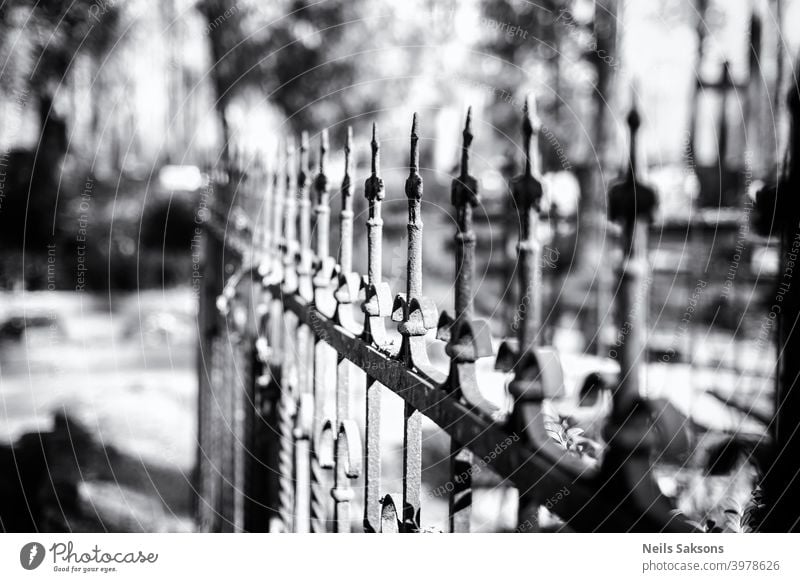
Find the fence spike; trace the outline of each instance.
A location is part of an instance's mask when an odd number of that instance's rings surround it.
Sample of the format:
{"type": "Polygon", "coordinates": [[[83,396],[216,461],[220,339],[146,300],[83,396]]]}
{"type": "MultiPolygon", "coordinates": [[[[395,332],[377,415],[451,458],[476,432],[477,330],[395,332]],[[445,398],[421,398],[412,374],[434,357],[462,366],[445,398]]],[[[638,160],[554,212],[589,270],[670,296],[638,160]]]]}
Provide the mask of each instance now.
{"type": "Polygon", "coordinates": [[[295,142],[293,136],[288,136],[286,146],[286,187],[284,205],[284,223],[285,243],[283,259],[283,274],[284,278],[282,289],[284,293],[293,293],[298,287],[296,264],[298,250],[297,229],[297,175],[295,171],[296,164],[295,153],[295,142]]]}
{"type": "MultiPolygon", "coordinates": [[[[485,322],[473,320],[473,290],[476,235],[472,227],[474,207],[479,204],[478,182],[469,172],[470,147],[474,138],[472,131],[472,111],[471,106],[467,112],[462,138],[461,165],[459,177],[453,179],[451,187],[451,201],[456,210],[455,261],[456,274],[455,291],[455,317],[443,312],[439,321],[438,338],[447,341],[446,351],[451,359],[447,388],[455,397],[464,399],[470,405],[488,414],[495,412],[497,407],[483,397],[478,386],[474,362],[480,357],[491,355],[492,351],[489,329],[485,322]]],[[[450,532],[469,532],[470,524],[472,484],[471,479],[472,453],[451,441],[450,468],[452,489],[449,493],[449,514],[450,532]]]]}
{"type": "Polygon", "coordinates": [[[524,351],[540,342],[542,321],[541,297],[543,289],[541,267],[541,244],[538,238],[539,214],[543,204],[543,191],[540,172],[540,156],[538,138],[540,123],[536,114],[535,100],[531,95],[525,100],[522,132],[525,151],[525,172],[515,180],[513,193],[521,216],[519,251],[520,273],[519,300],[521,304],[526,294],[530,296],[530,309],[523,310],[518,330],[519,350],[524,351]]]}
{"type": "Polygon", "coordinates": [[[352,238],[353,234],[352,227],[353,212],[352,205],[352,189],[351,176],[353,171],[351,155],[352,141],[352,128],[348,126],[344,148],[345,160],[344,176],[341,187],[342,206],[340,217],[340,236],[339,263],[342,273],[350,273],[352,269],[352,238]]]}
{"type": "Polygon", "coordinates": [[[407,365],[428,366],[428,360],[425,351],[424,337],[430,329],[435,329],[437,322],[437,309],[434,303],[422,295],[422,243],[423,223],[421,215],[421,201],[423,194],[423,180],[419,173],[418,120],[416,112],[413,118],[410,140],[410,151],[409,174],[405,184],[405,191],[408,202],[408,237],[406,293],[399,293],[394,301],[392,319],[400,323],[398,329],[404,338],[401,354],[407,365]]]}
{"type": "Polygon", "coordinates": [[[272,190],[273,194],[271,216],[271,265],[264,279],[264,284],[273,284],[283,280],[283,264],[281,253],[284,246],[282,224],[283,226],[284,211],[286,160],[285,139],[279,139],[276,156],[277,160],[275,170],[272,177],[272,190]]]}
{"type": "MultiPolygon", "coordinates": [[[[381,214],[382,201],[385,196],[384,184],[380,174],[380,146],[377,124],[373,122],[371,145],[371,174],[366,180],[364,186],[365,197],[368,202],[368,218],[366,223],[368,234],[368,275],[362,281],[365,297],[362,308],[365,314],[363,339],[377,348],[386,349],[390,342],[385,329],[385,318],[391,314],[391,292],[387,283],[382,280],[382,240],[383,220],[381,214]]],[[[366,421],[365,426],[366,464],[364,480],[364,527],[367,532],[378,532],[381,528],[380,481],[381,476],[380,429],[381,407],[381,388],[377,381],[367,372],[366,379],[366,421]]]]}
{"type": "MultiPolygon", "coordinates": [[[[621,180],[610,187],[608,195],[608,217],[622,227],[623,258],[619,264],[615,311],[620,319],[619,324],[624,333],[620,333],[614,348],[617,353],[620,367],[619,381],[613,387],[611,413],[604,430],[604,437],[608,444],[601,468],[602,478],[610,485],[609,491],[621,498],[633,495],[642,507],[659,498],[660,493],[653,480],[645,477],[652,471],[651,461],[655,445],[652,423],[653,408],[641,394],[641,382],[644,372],[642,359],[646,357],[647,314],[651,279],[647,256],[649,228],[656,208],[657,198],[655,191],[639,181],[637,173],[636,137],[641,121],[634,99],[627,118],[630,146],[628,167],[621,180]]],[[[618,503],[617,499],[611,498],[611,504],[618,503]]]]}
{"type": "Polygon", "coordinates": [[[339,271],[336,283],[337,287],[334,295],[336,302],[336,313],[335,320],[342,326],[356,334],[361,332],[354,318],[351,305],[357,299],[361,283],[359,275],[352,270],[353,235],[353,221],[352,178],[353,169],[352,154],[352,129],[348,126],[344,148],[345,158],[345,171],[341,187],[342,203],[340,217],[339,271]]]}
{"type": "MultiPolygon", "coordinates": [[[[408,202],[408,244],[406,293],[399,293],[394,302],[392,319],[401,322],[397,329],[403,337],[399,357],[410,368],[417,368],[438,379],[440,374],[430,366],[425,345],[425,336],[429,330],[436,327],[437,310],[434,303],[422,295],[422,236],[421,201],[423,193],[423,181],[419,171],[418,118],[415,112],[413,119],[410,138],[409,175],[404,186],[408,202]]],[[[405,531],[418,531],[420,524],[421,498],[421,413],[406,402],[404,410],[403,501],[403,527],[405,531]]]]}
{"type": "Polygon", "coordinates": [[[272,230],[272,216],[274,192],[274,167],[266,163],[263,176],[264,196],[262,222],[263,237],[262,240],[262,258],[259,273],[262,277],[266,276],[269,270],[269,262],[271,258],[271,249],[273,233],[272,230]]]}
{"type": "Polygon", "coordinates": [[[309,134],[304,130],[301,134],[301,139],[298,174],[298,212],[300,256],[298,270],[298,287],[301,296],[309,302],[313,299],[312,273],[313,267],[313,250],[311,246],[311,202],[310,198],[311,182],[309,143],[309,134]]]}
{"type": "Polygon", "coordinates": [[[319,172],[315,179],[316,204],[315,208],[316,222],[316,240],[317,270],[313,281],[315,289],[326,288],[330,285],[334,270],[335,262],[329,253],[329,231],[330,209],[329,182],[326,172],[329,142],[327,129],[323,129],[320,138],[319,163],[319,172]]]}
{"type": "Polygon", "coordinates": [[[625,333],[617,350],[620,361],[620,382],[614,394],[612,415],[617,422],[623,422],[635,407],[640,393],[640,377],[643,371],[640,361],[646,347],[647,290],[650,280],[647,259],[648,230],[657,206],[657,195],[653,189],[639,181],[636,171],[637,163],[636,140],[641,121],[635,100],[627,117],[629,137],[629,157],[628,168],[624,178],[610,187],[608,207],[609,219],[621,225],[624,257],[619,272],[619,290],[616,296],[619,307],[616,311],[624,318],[625,333]]]}
{"type": "Polygon", "coordinates": [[[383,235],[382,202],[385,197],[384,183],[380,175],[380,144],[377,124],[373,122],[371,145],[371,175],[365,180],[364,191],[368,204],[368,218],[366,223],[368,234],[368,269],[366,279],[361,284],[365,292],[365,298],[362,308],[365,314],[364,338],[375,346],[385,348],[390,342],[386,332],[384,318],[391,315],[392,301],[391,292],[387,283],[382,280],[382,249],[383,235]]]}
{"type": "Polygon", "coordinates": [[[519,306],[514,323],[517,327],[517,341],[505,341],[498,351],[496,367],[506,371],[514,371],[514,378],[508,386],[518,405],[528,402],[540,402],[543,398],[560,396],[563,392],[563,372],[557,354],[552,348],[540,346],[542,321],[541,311],[541,297],[543,290],[541,260],[541,243],[539,239],[539,213],[543,210],[545,203],[540,171],[541,167],[538,137],[541,123],[536,113],[535,97],[529,96],[525,101],[523,112],[522,131],[525,160],[523,173],[512,181],[512,193],[520,215],[520,225],[518,249],[519,281],[519,306]]]}
{"type": "Polygon", "coordinates": [[[473,320],[473,293],[476,237],[473,227],[473,209],[480,204],[478,193],[478,180],[469,174],[470,147],[474,138],[472,131],[472,112],[470,107],[467,113],[463,136],[460,175],[451,182],[451,201],[456,210],[455,259],[456,280],[455,285],[455,317],[443,312],[438,324],[438,338],[447,341],[446,351],[451,360],[449,387],[457,397],[463,397],[466,402],[488,414],[495,412],[497,407],[483,397],[479,391],[473,363],[479,358],[492,355],[490,331],[486,322],[473,320]]]}

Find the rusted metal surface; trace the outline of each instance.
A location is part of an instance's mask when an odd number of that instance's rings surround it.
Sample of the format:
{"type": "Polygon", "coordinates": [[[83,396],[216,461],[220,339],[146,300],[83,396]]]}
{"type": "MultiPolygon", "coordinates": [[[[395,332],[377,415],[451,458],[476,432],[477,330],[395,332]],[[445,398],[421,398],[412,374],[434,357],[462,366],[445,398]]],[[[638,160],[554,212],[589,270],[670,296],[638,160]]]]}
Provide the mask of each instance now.
{"type": "MultiPolygon", "coordinates": [[[[436,325],[436,306],[422,295],[422,238],[423,224],[421,214],[421,202],[423,191],[423,182],[419,172],[418,120],[416,112],[413,118],[410,140],[409,173],[405,186],[405,191],[408,201],[408,236],[406,293],[397,295],[393,307],[393,320],[400,322],[398,329],[403,338],[400,350],[400,357],[406,366],[430,368],[425,345],[425,334],[436,325]]],[[[403,507],[402,511],[403,531],[410,532],[417,531],[420,526],[422,471],[422,414],[407,402],[404,408],[403,473],[403,507]]]]}
{"type": "MultiPolygon", "coordinates": [[[[391,292],[387,284],[382,281],[382,234],[383,222],[381,214],[381,204],[385,196],[383,180],[380,176],[380,148],[377,125],[373,123],[371,145],[371,175],[365,182],[364,190],[369,206],[367,223],[368,249],[368,276],[362,280],[364,321],[363,339],[366,344],[379,349],[388,344],[384,320],[391,314],[391,292]]],[[[380,440],[381,398],[381,385],[366,371],[365,388],[366,392],[365,431],[366,465],[364,479],[364,513],[363,524],[366,532],[374,533],[381,531],[380,485],[381,471],[380,440]]]]}
{"type": "MultiPolygon", "coordinates": [[[[322,462],[321,440],[324,424],[332,415],[329,407],[327,377],[330,371],[331,348],[326,344],[313,321],[309,321],[313,334],[313,421],[311,451],[311,528],[313,533],[325,533],[328,529],[328,523],[330,500],[330,481],[328,473],[332,466],[322,462]]],[[[329,255],[329,184],[326,172],[327,157],[329,147],[327,130],[323,130],[320,137],[319,160],[319,172],[314,181],[316,200],[315,212],[316,218],[316,270],[312,280],[314,292],[314,302],[326,306],[330,306],[331,282],[334,273],[335,263],[329,255]]]]}

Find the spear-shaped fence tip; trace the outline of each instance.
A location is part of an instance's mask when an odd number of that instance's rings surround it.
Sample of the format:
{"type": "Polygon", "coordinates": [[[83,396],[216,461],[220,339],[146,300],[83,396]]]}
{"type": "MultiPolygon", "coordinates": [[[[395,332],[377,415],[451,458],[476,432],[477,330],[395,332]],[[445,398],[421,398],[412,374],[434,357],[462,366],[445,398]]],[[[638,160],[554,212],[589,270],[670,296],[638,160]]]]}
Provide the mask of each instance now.
{"type": "Polygon", "coordinates": [[[639,128],[641,124],[641,118],[638,109],[638,104],[636,84],[634,82],[631,86],[631,100],[630,109],[627,118],[627,123],[631,132],[635,133],[639,128]]]}
{"type": "Polygon", "coordinates": [[[349,194],[350,180],[351,174],[353,173],[352,162],[352,149],[353,133],[352,128],[348,126],[346,132],[344,148],[344,166],[343,194],[349,194]]]}
{"type": "Polygon", "coordinates": [[[416,111],[413,115],[412,125],[410,139],[410,173],[413,174],[418,172],[419,160],[418,143],[419,139],[417,130],[418,128],[418,117],[416,111]]]}
{"type": "Polygon", "coordinates": [[[374,121],[372,127],[371,152],[371,171],[373,176],[377,176],[379,169],[379,155],[380,145],[378,135],[378,129],[377,125],[374,121]]]}
{"type": "Polygon", "coordinates": [[[325,169],[327,154],[329,147],[329,139],[327,127],[321,131],[320,146],[320,150],[319,169],[320,173],[325,173],[325,169]]]}
{"type": "Polygon", "coordinates": [[[468,107],[464,129],[462,134],[463,136],[463,142],[461,164],[461,176],[464,177],[468,176],[469,172],[469,149],[472,143],[474,137],[472,131],[472,108],[468,107]]]}
{"type": "Polygon", "coordinates": [[[522,126],[523,142],[525,150],[525,170],[524,175],[529,176],[539,175],[540,167],[538,155],[538,143],[536,139],[540,128],[540,121],[537,114],[537,109],[535,97],[532,93],[525,97],[523,108],[523,122],[522,126]]]}

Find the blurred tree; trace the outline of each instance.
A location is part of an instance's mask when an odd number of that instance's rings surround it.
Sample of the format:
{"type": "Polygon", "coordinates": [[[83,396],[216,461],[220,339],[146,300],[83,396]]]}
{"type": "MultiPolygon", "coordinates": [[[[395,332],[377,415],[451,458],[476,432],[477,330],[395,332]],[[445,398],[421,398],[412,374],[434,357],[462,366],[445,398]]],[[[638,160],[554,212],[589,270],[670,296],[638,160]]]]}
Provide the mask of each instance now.
{"type": "Polygon", "coordinates": [[[369,103],[355,99],[330,99],[311,107],[309,105],[353,83],[358,72],[354,59],[346,57],[351,53],[339,49],[353,39],[353,31],[344,25],[358,20],[367,1],[310,3],[299,0],[277,1],[267,4],[253,5],[225,0],[200,0],[197,6],[208,22],[207,29],[213,61],[212,74],[217,94],[217,109],[227,142],[228,134],[226,108],[236,96],[251,88],[258,89],[287,116],[295,129],[318,126],[329,123],[332,118],[345,119],[370,107],[369,103]]]}
{"type": "Polygon", "coordinates": [[[53,109],[54,96],[62,86],[70,83],[70,68],[78,55],[87,54],[99,59],[107,53],[118,37],[118,11],[113,2],[101,0],[76,0],[66,3],[56,0],[10,0],[0,5],[0,57],[11,65],[0,73],[0,91],[7,100],[12,94],[19,104],[20,118],[25,107],[31,102],[36,104],[38,129],[35,151],[16,149],[7,152],[7,174],[2,211],[0,215],[0,236],[5,244],[31,252],[43,251],[54,235],[56,206],[61,178],[61,165],[68,145],[66,123],[53,109]]]}

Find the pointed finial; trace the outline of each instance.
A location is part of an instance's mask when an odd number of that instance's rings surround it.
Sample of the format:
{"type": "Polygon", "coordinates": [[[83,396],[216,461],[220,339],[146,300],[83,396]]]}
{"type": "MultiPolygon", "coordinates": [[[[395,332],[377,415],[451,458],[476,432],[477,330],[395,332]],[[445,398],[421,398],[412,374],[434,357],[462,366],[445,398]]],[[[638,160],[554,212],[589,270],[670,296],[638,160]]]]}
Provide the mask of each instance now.
{"type": "Polygon", "coordinates": [[[462,134],[463,138],[461,165],[461,177],[465,177],[469,175],[469,149],[474,138],[471,127],[472,123],[472,107],[470,106],[467,111],[465,126],[462,134]]]}
{"type": "Polygon", "coordinates": [[[637,132],[641,124],[641,117],[639,112],[638,107],[635,89],[632,89],[631,102],[631,107],[629,112],[627,116],[627,121],[629,128],[631,132],[637,132]]]}
{"type": "Polygon", "coordinates": [[[372,127],[371,152],[371,170],[373,176],[377,176],[380,170],[380,146],[378,136],[378,130],[377,125],[374,121],[372,127]]]}
{"type": "Polygon", "coordinates": [[[324,174],[326,170],[327,156],[329,148],[329,139],[328,132],[327,128],[322,130],[320,142],[320,147],[319,170],[320,174],[324,174]]]}
{"type": "Polygon", "coordinates": [[[419,156],[418,143],[419,139],[417,131],[418,125],[418,117],[416,111],[413,115],[412,128],[410,138],[410,174],[414,174],[417,173],[419,166],[419,156]]]}
{"type": "Polygon", "coordinates": [[[373,123],[372,129],[371,152],[371,175],[365,182],[365,197],[371,201],[375,200],[380,201],[384,199],[385,195],[383,180],[379,177],[380,167],[380,147],[377,124],[373,123]]]}
{"type": "Polygon", "coordinates": [[[641,117],[637,107],[634,90],[632,97],[631,108],[627,117],[629,133],[629,152],[627,172],[623,174],[623,179],[612,185],[608,193],[608,213],[609,219],[622,225],[629,235],[636,218],[643,218],[649,222],[653,221],[658,202],[657,194],[653,189],[641,182],[638,170],[637,141],[638,131],[641,124],[641,117]]]}
{"type": "Polygon", "coordinates": [[[469,163],[470,149],[474,136],[471,129],[472,117],[472,110],[470,106],[467,112],[464,130],[462,133],[463,138],[460,174],[458,178],[453,180],[451,188],[451,202],[457,209],[468,204],[472,206],[477,206],[479,202],[478,195],[478,184],[476,179],[469,174],[469,163]]]}
{"type": "Polygon", "coordinates": [[[315,212],[316,216],[316,252],[318,260],[325,262],[325,268],[320,267],[314,280],[316,286],[327,286],[330,282],[330,277],[327,271],[329,266],[329,217],[330,213],[329,202],[329,179],[326,172],[329,141],[327,129],[323,129],[320,138],[320,147],[319,172],[315,180],[316,202],[315,212]]]}
{"type": "Polygon", "coordinates": [[[346,131],[346,135],[344,148],[345,156],[345,171],[346,175],[350,175],[352,172],[352,162],[351,158],[353,134],[352,127],[348,126],[346,131]]]}
{"type": "MultiPolygon", "coordinates": [[[[418,143],[419,139],[417,131],[418,125],[418,120],[417,113],[414,113],[410,138],[409,176],[405,185],[405,192],[409,200],[421,200],[423,192],[422,178],[419,174],[419,152],[418,143]]],[[[410,211],[413,215],[415,209],[410,207],[410,211]]]]}
{"type": "Polygon", "coordinates": [[[295,138],[290,135],[286,140],[286,166],[287,182],[291,184],[296,178],[295,174],[293,170],[295,155],[295,138]]]}
{"type": "MultiPolygon", "coordinates": [[[[347,127],[344,149],[345,157],[345,169],[341,187],[342,205],[340,215],[340,239],[339,252],[340,278],[339,283],[341,292],[337,292],[337,298],[342,305],[352,303],[358,293],[359,283],[359,277],[352,272],[353,221],[352,180],[351,176],[353,171],[351,154],[353,135],[352,128],[347,127]]],[[[345,310],[337,314],[339,322],[350,328],[352,321],[350,311],[345,310]]]]}
{"type": "Polygon", "coordinates": [[[538,116],[535,96],[531,94],[525,97],[523,108],[523,123],[522,127],[523,139],[525,150],[525,175],[539,178],[541,171],[540,157],[538,143],[538,136],[541,126],[541,122],[538,116]]]}
{"type": "Polygon", "coordinates": [[[309,137],[308,132],[304,130],[301,132],[300,151],[300,172],[303,178],[307,177],[309,169],[309,137]]]}

